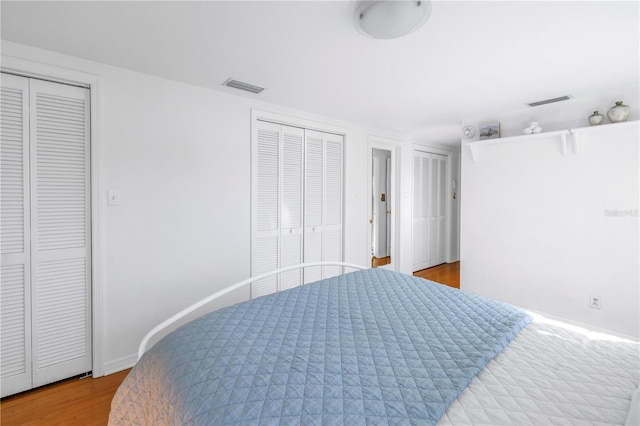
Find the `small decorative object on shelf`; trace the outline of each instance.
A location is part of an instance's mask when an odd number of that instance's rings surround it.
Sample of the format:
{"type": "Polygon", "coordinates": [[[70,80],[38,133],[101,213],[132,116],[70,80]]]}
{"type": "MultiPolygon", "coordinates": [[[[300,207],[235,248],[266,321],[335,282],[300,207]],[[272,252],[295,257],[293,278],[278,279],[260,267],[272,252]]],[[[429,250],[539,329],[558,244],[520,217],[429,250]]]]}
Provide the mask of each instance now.
{"type": "Polygon", "coordinates": [[[531,122],[530,124],[529,122],[529,127],[525,128],[523,131],[524,134],[534,134],[541,133],[543,129],[539,126],[539,122],[531,122]]]}
{"type": "Polygon", "coordinates": [[[500,122],[492,122],[490,123],[486,123],[480,124],[480,140],[499,138],[500,136],[500,122]]]}
{"type": "Polygon", "coordinates": [[[608,110],[607,116],[612,123],[616,123],[623,122],[627,121],[630,113],[630,106],[624,105],[622,101],[617,101],[613,107],[608,110]]]}
{"type": "Polygon", "coordinates": [[[588,117],[588,121],[590,126],[594,126],[601,125],[604,119],[604,116],[597,111],[595,111],[592,115],[588,117]]]}

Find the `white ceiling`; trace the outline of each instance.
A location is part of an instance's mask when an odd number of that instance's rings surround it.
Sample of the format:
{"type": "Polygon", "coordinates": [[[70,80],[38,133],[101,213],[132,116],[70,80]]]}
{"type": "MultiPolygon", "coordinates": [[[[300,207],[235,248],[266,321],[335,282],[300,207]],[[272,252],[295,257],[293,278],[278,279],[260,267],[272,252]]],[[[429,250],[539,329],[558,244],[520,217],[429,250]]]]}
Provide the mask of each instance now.
{"type": "Polygon", "coordinates": [[[354,1],[233,1],[56,2],[1,1],[2,39],[244,96],[383,129],[397,130],[419,140],[444,143],[460,142],[460,123],[470,117],[490,117],[502,112],[528,108],[527,103],[569,94],[577,98],[597,94],[617,86],[639,87],[639,3],[635,1],[616,2],[552,1],[432,1],[432,17],[422,29],[396,40],[375,40],[364,37],[353,28],[354,1]],[[267,87],[261,95],[252,95],[220,86],[228,77],[267,87]]]}

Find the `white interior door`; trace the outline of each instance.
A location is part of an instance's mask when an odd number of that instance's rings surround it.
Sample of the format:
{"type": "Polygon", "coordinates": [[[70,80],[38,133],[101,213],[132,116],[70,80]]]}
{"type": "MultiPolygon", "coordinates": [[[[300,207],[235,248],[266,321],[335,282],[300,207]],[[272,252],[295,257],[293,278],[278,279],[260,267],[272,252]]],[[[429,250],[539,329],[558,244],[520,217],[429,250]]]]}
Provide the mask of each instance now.
{"type": "Polygon", "coordinates": [[[2,205],[2,396],[83,373],[91,370],[91,259],[89,117],[89,89],[2,74],[2,181],[1,185],[2,205]]]}
{"type": "Polygon", "coordinates": [[[29,94],[28,79],[2,73],[2,86],[0,96],[0,118],[1,122],[0,141],[0,269],[0,345],[1,397],[29,389],[32,381],[31,360],[31,335],[30,236],[29,158],[29,94]]]}
{"type": "Polygon", "coordinates": [[[90,216],[89,93],[89,89],[30,79],[31,212],[31,255],[33,350],[33,386],[39,386],[91,370],[91,312],[90,263],[91,231],[90,216]]]}
{"type": "MultiPolygon", "coordinates": [[[[303,196],[304,138],[304,129],[282,125],[282,153],[281,208],[281,242],[282,246],[280,260],[280,268],[300,264],[303,260],[303,196]]],[[[280,274],[280,290],[296,287],[302,282],[302,270],[293,270],[280,274]]]]}
{"type": "MultiPolygon", "coordinates": [[[[324,178],[325,186],[325,198],[323,256],[323,261],[334,261],[339,262],[343,260],[343,140],[343,136],[328,133],[324,135],[325,147],[325,162],[326,164],[324,178]]],[[[323,274],[323,278],[339,275],[341,272],[341,267],[324,267],[323,274]]]]}
{"type": "MultiPolygon", "coordinates": [[[[280,159],[282,132],[281,126],[277,124],[264,122],[257,122],[253,129],[252,182],[252,275],[258,275],[278,269],[280,254],[280,159]]],[[[271,277],[252,283],[252,298],[277,291],[278,285],[278,276],[271,277]]]]}
{"type": "Polygon", "coordinates": [[[413,240],[413,271],[428,268],[445,262],[446,234],[447,219],[446,196],[447,156],[425,152],[415,151],[413,162],[413,230],[412,234],[413,240]]]}

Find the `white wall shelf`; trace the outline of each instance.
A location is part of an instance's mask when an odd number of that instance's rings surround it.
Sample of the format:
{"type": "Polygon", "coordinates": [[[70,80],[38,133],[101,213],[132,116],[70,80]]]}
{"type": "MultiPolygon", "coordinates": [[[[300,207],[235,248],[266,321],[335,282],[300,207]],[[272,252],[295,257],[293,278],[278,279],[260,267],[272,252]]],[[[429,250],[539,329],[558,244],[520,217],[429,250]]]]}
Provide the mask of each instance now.
{"type": "Polygon", "coordinates": [[[557,131],[523,135],[510,137],[483,140],[471,142],[467,142],[466,145],[470,148],[473,161],[478,161],[480,148],[490,145],[514,143],[526,141],[545,139],[551,137],[557,137],[561,143],[561,147],[563,155],[566,154],[567,148],[567,141],[566,137],[570,134],[570,130],[563,130],[561,131],[557,131]]]}
{"type": "Polygon", "coordinates": [[[481,148],[490,145],[516,143],[526,141],[545,139],[557,137],[561,144],[561,150],[563,155],[567,155],[567,136],[572,134],[575,154],[579,155],[582,149],[581,138],[582,135],[595,134],[606,132],[616,128],[640,128],[640,121],[630,121],[632,122],[615,123],[597,126],[585,127],[534,134],[475,141],[465,143],[470,149],[473,162],[478,161],[481,148]]]}
{"type": "Polygon", "coordinates": [[[586,135],[596,134],[600,134],[606,132],[616,129],[627,128],[633,128],[640,129],[640,121],[629,121],[631,122],[614,123],[603,125],[570,129],[573,136],[574,145],[576,154],[579,155],[582,150],[582,143],[581,136],[586,135]]]}

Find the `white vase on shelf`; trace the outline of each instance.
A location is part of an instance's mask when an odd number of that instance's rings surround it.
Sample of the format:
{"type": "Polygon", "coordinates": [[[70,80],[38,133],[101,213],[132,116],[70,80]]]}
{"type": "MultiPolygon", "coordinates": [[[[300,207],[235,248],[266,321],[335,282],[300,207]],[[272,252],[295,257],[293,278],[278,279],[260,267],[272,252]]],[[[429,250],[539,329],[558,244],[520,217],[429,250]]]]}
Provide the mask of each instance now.
{"type": "Polygon", "coordinates": [[[588,121],[590,126],[594,126],[601,125],[604,120],[604,116],[597,111],[595,111],[592,115],[588,117],[588,121]]]}
{"type": "Polygon", "coordinates": [[[622,101],[617,101],[614,106],[609,109],[607,113],[607,116],[612,123],[616,123],[623,122],[627,121],[630,113],[630,106],[624,105],[622,101]]]}

